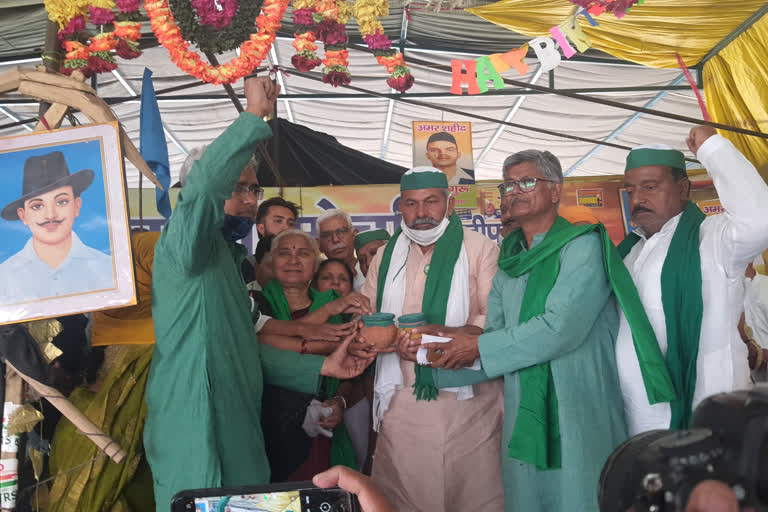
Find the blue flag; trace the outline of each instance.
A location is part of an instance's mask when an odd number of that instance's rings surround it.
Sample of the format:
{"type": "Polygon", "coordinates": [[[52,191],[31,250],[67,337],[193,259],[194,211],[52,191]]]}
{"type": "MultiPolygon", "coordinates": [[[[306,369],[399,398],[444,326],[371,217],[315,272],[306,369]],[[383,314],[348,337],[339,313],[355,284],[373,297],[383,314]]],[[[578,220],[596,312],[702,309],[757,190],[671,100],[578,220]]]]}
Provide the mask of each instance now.
{"type": "Polygon", "coordinates": [[[171,209],[169,197],[170,179],[169,159],[165,136],[158,105],[151,77],[153,73],[149,68],[145,68],[143,76],[140,115],[140,153],[154,173],[165,190],[156,189],[156,200],[158,212],[166,218],[171,217],[171,209]]]}

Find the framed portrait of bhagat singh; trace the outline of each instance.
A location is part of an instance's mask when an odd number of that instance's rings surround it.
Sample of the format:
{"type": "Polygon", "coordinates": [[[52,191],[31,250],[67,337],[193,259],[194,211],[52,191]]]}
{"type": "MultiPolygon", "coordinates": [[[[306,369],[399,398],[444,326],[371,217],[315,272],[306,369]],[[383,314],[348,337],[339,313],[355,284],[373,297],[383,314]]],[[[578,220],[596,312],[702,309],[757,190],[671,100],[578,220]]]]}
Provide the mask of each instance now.
{"type": "Polygon", "coordinates": [[[136,297],[118,122],[112,122],[4,138],[0,139],[0,324],[80,313],[136,304],[136,297]]]}

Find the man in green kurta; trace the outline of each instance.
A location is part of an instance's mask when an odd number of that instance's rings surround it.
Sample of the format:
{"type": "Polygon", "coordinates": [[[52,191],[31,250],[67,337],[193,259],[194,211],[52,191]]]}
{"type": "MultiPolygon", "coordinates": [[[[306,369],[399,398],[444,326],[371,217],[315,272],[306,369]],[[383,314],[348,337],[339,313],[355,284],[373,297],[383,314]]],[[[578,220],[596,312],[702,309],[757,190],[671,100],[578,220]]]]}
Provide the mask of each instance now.
{"type": "Polygon", "coordinates": [[[212,143],[190,171],[173,213],[155,247],[152,306],[156,343],[146,394],[148,413],[144,438],[147,456],[153,474],[157,512],[167,512],[174,494],[184,489],[261,484],[268,483],[270,474],[260,423],[262,386],[264,381],[298,391],[315,393],[322,375],[346,379],[360,374],[368,362],[346,355],[350,339],[328,358],[283,351],[258,343],[254,332],[250,299],[239,270],[247,250],[235,242],[251,231],[261,193],[254,168],[246,166],[258,142],[272,135],[262,117],[270,113],[280,89],[266,78],[246,80],[245,91],[248,107],[226,131],[212,143]]]}
{"type": "Polygon", "coordinates": [[[509,199],[511,214],[522,226],[505,238],[489,298],[485,335],[458,335],[448,344],[424,344],[425,348],[441,349],[444,355],[432,365],[446,368],[434,372],[438,387],[451,387],[500,376],[504,376],[505,417],[502,450],[506,510],[552,512],[597,511],[597,484],[602,467],[612,450],[628,437],[615,358],[614,342],[619,328],[615,296],[624,309],[632,309],[639,357],[643,360],[646,387],[650,401],[666,401],[675,396],[660,351],[651,346],[655,339],[630,277],[601,225],[574,226],[557,214],[563,179],[560,163],[552,153],[529,150],[508,157],[504,164],[504,184],[499,188],[503,198],[509,199]],[[483,371],[466,370],[450,371],[470,364],[479,356],[483,371]]]}

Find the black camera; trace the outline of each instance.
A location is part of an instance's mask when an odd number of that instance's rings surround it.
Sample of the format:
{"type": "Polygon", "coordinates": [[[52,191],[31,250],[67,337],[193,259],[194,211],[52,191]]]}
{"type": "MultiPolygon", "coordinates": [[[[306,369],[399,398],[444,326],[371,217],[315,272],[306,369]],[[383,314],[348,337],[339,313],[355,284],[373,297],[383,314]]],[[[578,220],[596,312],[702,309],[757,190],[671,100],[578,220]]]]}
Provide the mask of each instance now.
{"type": "Polygon", "coordinates": [[[722,481],[733,490],[742,509],[752,509],[756,512],[768,512],[768,384],[752,390],[718,394],[705,399],[694,412],[692,428],[684,431],[656,430],[642,433],[624,442],[609,457],[602,471],[599,487],[599,504],[601,512],[625,512],[631,508],[636,512],[683,512],[690,494],[699,482],[706,480],[722,481]]]}

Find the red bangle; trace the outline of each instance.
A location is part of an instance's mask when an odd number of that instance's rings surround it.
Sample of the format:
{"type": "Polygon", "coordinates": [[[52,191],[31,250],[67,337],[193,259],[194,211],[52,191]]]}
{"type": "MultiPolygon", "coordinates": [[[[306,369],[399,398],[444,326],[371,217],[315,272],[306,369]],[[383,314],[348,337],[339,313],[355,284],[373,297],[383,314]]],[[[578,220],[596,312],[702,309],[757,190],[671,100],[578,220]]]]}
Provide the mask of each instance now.
{"type": "Polygon", "coordinates": [[[308,342],[307,340],[303,340],[301,344],[300,354],[307,354],[308,352],[308,342]]]}

